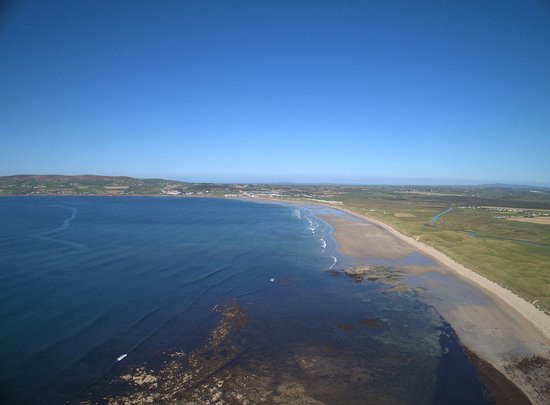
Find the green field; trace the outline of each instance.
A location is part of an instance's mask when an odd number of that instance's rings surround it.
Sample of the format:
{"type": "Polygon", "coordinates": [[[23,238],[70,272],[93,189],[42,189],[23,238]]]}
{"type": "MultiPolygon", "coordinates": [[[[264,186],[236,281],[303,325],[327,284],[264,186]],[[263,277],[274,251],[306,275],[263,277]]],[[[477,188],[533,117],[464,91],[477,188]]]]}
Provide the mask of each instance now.
{"type": "Polygon", "coordinates": [[[459,197],[449,200],[449,196],[431,197],[427,200],[424,195],[409,195],[405,198],[399,193],[385,192],[363,192],[351,191],[338,197],[346,207],[354,211],[381,220],[407,235],[417,238],[441,251],[458,262],[509,289],[550,313],[550,225],[519,222],[500,217],[529,215],[533,212],[543,215],[550,214],[547,198],[519,200],[510,199],[510,196],[494,198],[487,206],[510,207],[531,207],[514,212],[501,212],[494,208],[467,207],[468,197],[461,202],[459,197]],[[453,206],[451,211],[441,216],[437,222],[432,224],[433,216],[453,206]]]}

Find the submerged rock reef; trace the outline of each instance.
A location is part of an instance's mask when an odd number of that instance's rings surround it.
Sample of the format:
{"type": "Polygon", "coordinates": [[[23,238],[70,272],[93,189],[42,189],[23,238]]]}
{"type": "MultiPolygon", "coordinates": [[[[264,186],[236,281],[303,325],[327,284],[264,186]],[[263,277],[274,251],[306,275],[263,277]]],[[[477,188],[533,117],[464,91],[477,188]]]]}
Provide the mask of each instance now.
{"type": "Polygon", "coordinates": [[[292,342],[286,347],[279,346],[267,351],[264,342],[251,342],[258,338],[253,328],[248,328],[250,320],[240,304],[233,301],[227,304],[214,308],[220,317],[204,345],[188,353],[177,351],[165,354],[166,358],[159,367],[137,366],[114,377],[101,386],[84,403],[103,403],[114,404],[170,402],[211,404],[216,403],[237,403],[248,404],[263,403],[296,404],[347,403],[364,403],[366,397],[380,404],[394,404],[402,400],[410,391],[412,386],[426,386],[414,391],[420,404],[430,402],[435,378],[433,366],[441,354],[437,340],[428,346],[433,349],[418,354],[415,344],[404,336],[402,343],[396,344],[382,333],[365,340],[365,332],[372,330],[384,331],[385,321],[376,318],[358,319],[353,325],[342,322],[333,329],[336,338],[343,337],[350,345],[312,343],[314,339],[300,343],[292,342]],[[412,379],[403,380],[405,375],[410,375],[420,362],[426,366],[417,372],[412,379]],[[368,353],[362,351],[368,346],[368,353]]]}
{"type": "Polygon", "coordinates": [[[110,382],[110,390],[115,394],[91,400],[85,402],[103,402],[115,404],[122,403],[154,403],[168,401],[186,401],[206,403],[212,403],[221,399],[224,380],[215,376],[224,367],[242,352],[242,347],[229,341],[228,337],[234,332],[242,328],[248,321],[247,317],[239,304],[234,301],[220,307],[214,307],[215,311],[220,313],[221,317],[205,345],[189,353],[175,352],[167,354],[167,360],[157,369],[148,369],[144,366],[139,366],[110,382]]]}
{"type": "MultiPolygon", "coordinates": [[[[362,403],[393,404],[408,401],[416,403],[432,403],[439,398],[447,398],[457,381],[440,384],[442,367],[455,367],[456,357],[467,355],[480,372],[480,376],[489,388],[485,393],[488,403],[528,403],[527,397],[497,371],[460,346],[451,328],[440,321],[433,309],[426,307],[432,322],[426,322],[426,318],[410,318],[411,322],[419,321],[407,329],[408,333],[395,335],[395,320],[372,316],[363,318],[344,316],[333,324],[331,330],[319,329],[322,339],[313,336],[295,338],[288,336],[288,344],[280,341],[273,347],[269,337],[260,331],[262,327],[246,313],[241,303],[233,300],[227,303],[215,306],[212,311],[218,318],[202,344],[188,352],[175,350],[162,355],[163,359],[155,366],[137,365],[112,376],[95,390],[83,403],[127,404],[132,403],[162,403],[167,402],[213,404],[231,403],[248,404],[262,403],[285,404],[362,403]]],[[[398,269],[386,267],[355,266],[338,272],[330,272],[334,276],[345,275],[355,282],[376,282],[384,292],[408,296],[414,301],[414,291],[399,290],[400,273],[398,269]]],[[[522,365],[528,368],[538,367],[538,358],[522,365]]]]}

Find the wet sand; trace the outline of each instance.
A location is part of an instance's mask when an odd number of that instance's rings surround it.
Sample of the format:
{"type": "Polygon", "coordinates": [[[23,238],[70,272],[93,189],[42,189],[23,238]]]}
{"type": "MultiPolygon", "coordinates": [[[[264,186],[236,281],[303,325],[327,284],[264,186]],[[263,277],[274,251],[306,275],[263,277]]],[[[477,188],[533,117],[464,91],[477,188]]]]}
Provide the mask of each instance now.
{"type": "MultiPolygon", "coordinates": [[[[363,217],[351,214],[347,216],[324,215],[321,217],[334,228],[333,236],[338,243],[341,252],[356,259],[358,263],[378,269],[385,265],[389,274],[381,277],[379,269],[374,279],[394,284],[396,292],[407,290],[416,292],[421,299],[433,306],[453,327],[462,343],[471,354],[472,361],[480,367],[480,372],[491,380],[494,388],[495,371],[501,373],[516,384],[534,404],[550,404],[550,328],[549,317],[509,291],[465,268],[434,249],[405,236],[379,221],[363,217]]],[[[506,403],[502,398],[511,397],[513,389],[500,390],[502,403],[506,403]]],[[[522,403],[517,400],[510,403],[522,403]]]]}

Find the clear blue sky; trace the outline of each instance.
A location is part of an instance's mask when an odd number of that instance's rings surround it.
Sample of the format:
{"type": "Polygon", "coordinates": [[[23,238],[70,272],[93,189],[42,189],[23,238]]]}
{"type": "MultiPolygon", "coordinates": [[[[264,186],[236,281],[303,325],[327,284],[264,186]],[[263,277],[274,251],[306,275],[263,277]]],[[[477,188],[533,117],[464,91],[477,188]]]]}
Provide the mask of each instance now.
{"type": "Polygon", "coordinates": [[[33,173],[90,173],[212,181],[261,181],[463,183],[490,182],[550,184],[550,2],[542,0],[324,1],[52,1],[16,1],[0,9],[0,174],[33,173]]]}

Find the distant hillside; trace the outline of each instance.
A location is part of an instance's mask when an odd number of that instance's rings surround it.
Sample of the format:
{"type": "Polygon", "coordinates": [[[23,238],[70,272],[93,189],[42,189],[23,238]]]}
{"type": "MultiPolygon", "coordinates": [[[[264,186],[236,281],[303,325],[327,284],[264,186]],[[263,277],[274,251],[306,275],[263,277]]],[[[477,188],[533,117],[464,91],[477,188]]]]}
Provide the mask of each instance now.
{"type": "Polygon", "coordinates": [[[484,184],[479,187],[497,188],[501,188],[520,189],[533,189],[538,190],[540,189],[545,190],[549,190],[550,188],[550,187],[545,186],[541,186],[518,184],[504,184],[497,183],[493,184],[484,184]]]}
{"type": "Polygon", "coordinates": [[[178,195],[183,193],[188,186],[188,183],[170,180],[158,179],[140,179],[122,176],[77,175],[73,176],[50,174],[48,175],[26,175],[0,176],[0,195],[126,195],[178,195]]]}

